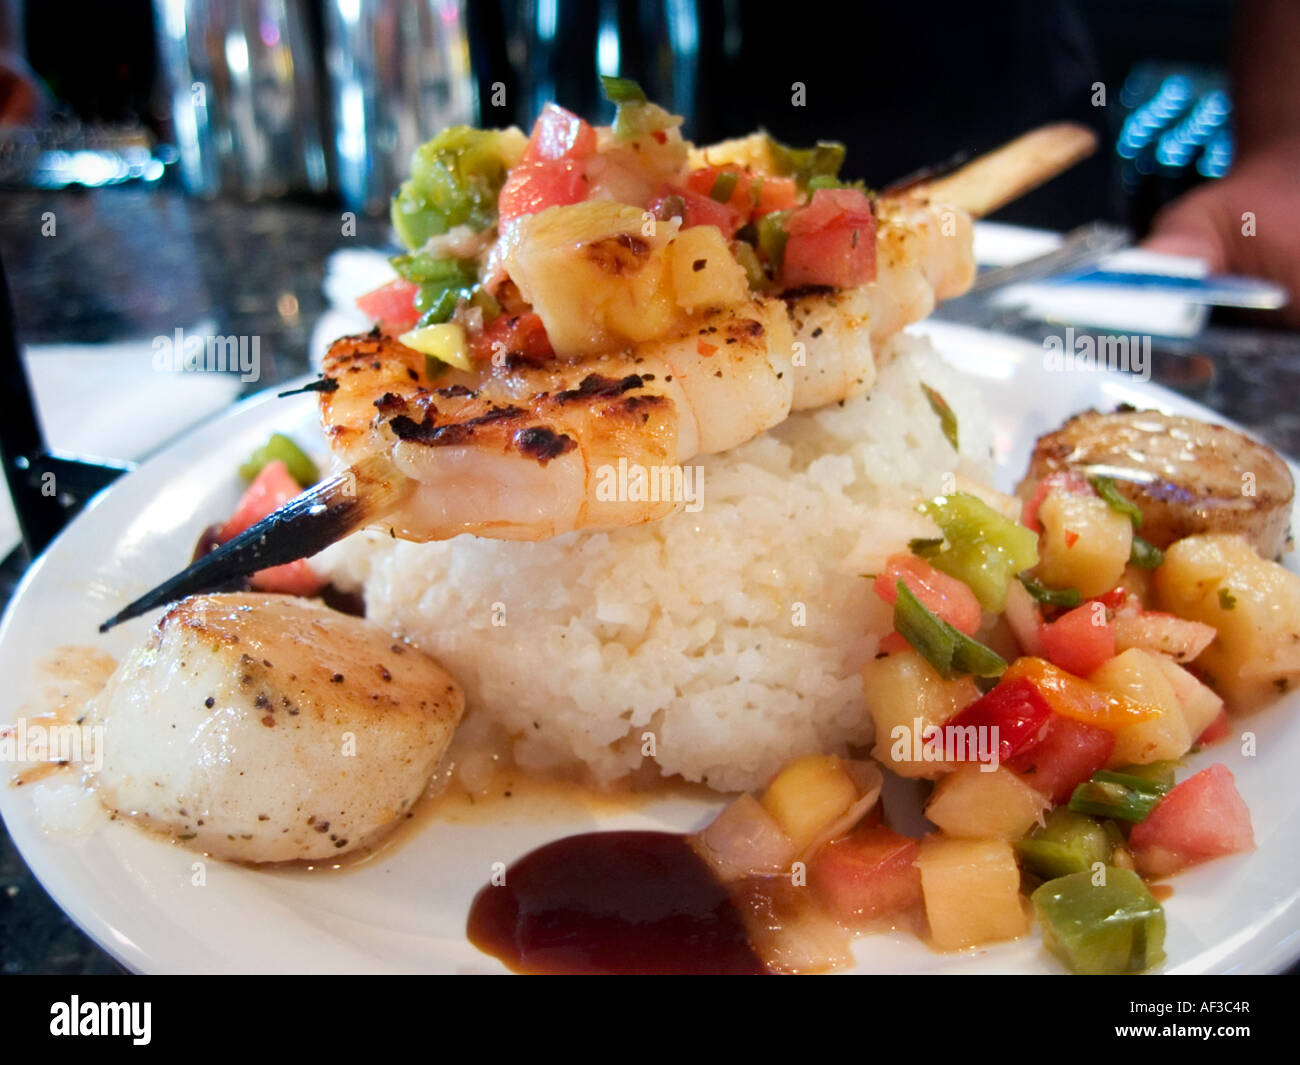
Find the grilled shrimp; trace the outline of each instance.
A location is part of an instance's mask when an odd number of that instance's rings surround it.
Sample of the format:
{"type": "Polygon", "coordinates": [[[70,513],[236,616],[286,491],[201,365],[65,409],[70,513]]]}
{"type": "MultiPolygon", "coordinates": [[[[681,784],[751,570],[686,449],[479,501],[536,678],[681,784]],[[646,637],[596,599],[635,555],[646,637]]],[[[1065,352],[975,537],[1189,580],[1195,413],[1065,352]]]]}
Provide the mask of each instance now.
{"type": "Polygon", "coordinates": [[[877,278],[872,284],[856,288],[786,294],[796,344],[804,345],[801,352],[796,348],[793,410],[813,409],[867,391],[876,380],[875,351],[884,340],[929,314],[937,302],[963,293],[975,277],[971,216],[958,208],[928,204],[918,196],[878,201],[877,278]]]}
{"type": "Polygon", "coordinates": [[[399,537],[420,542],[468,533],[499,539],[541,539],[584,528],[608,528],[654,521],[675,509],[673,499],[610,499],[609,475],[621,462],[655,471],[737,445],[785,419],[790,408],[793,385],[790,326],[780,301],[756,302],[698,317],[684,336],[640,345],[632,352],[540,367],[516,364],[488,365],[479,374],[455,371],[429,381],[423,356],[382,334],[344,338],[333,345],[323,365],[324,377],[338,386],[321,395],[322,422],[332,449],[351,466],[382,455],[408,488],[383,520],[399,537]]]}

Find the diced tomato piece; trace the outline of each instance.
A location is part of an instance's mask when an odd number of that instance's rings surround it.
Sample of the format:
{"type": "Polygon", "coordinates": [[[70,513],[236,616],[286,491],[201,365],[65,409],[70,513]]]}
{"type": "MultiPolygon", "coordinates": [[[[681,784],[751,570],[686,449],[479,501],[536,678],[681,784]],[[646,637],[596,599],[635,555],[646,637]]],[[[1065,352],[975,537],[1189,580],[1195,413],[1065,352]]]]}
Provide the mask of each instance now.
{"type": "Polygon", "coordinates": [[[498,211],[501,222],[541,211],[549,207],[575,204],[585,200],[588,184],[584,176],[582,160],[561,159],[522,163],[512,169],[499,195],[498,211]]]}
{"type": "Polygon", "coordinates": [[[554,355],[541,318],[533,311],[516,315],[499,314],[481,333],[473,335],[470,339],[470,349],[474,358],[487,361],[498,351],[536,365],[540,364],[554,355]]]}
{"type": "Polygon", "coordinates": [[[785,221],[784,228],[789,235],[783,255],[781,280],[787,286],[823,285],[845,287],[867,284],[875,279],[875,217],[867,196],[855,189],[818,189],[808,205],[793,211],[785,221]]]}
{"type": "Polygon", "coordinates": [[[1039,631],[1039,641],[1044,656],[1058,666],[1078,676],[1087,675],[1116,655],[1115,623],[1103,609],[1095,609],[1093,605],[1086,603],[1063,614],[1052,622],[1043,624],[1039,631]]]}
{"type": "Polygon", "coordinates": [[[1211,859],[1254,849],[1255,844],[1249,809],[1237,789],[1232,773],[1223,764],[1215,764],[1187,779],[1170,790],[1143,821],[1133,826],[1128,841],[1139,871],[1144,875],[1163,876],[1211,859]]]}
{"type": "Polygon", "coordinates": [[[597,136],[593,127],[577,115],[553,103],[548,103],[537,118],[521,161],[527,163],[568,159],[582,159],[596,152],[597,136]]]}
{"type": "Polygon", "coordinates": [[[267,464],[248,487],[232,515],[218,533],[218,542],[223,543],[235,537],[301,493],[302,489],[290,474],[284,462],[277,459],[267,464]]]}
{"type": "Polygon", "coordinates": [[[1008,761],[1006,765],[1032,787],[1055,804],[1067,802],[1077,785],[1087,780],[1110,759],[1115,743],[1114,734],[1104,729],[1054,714],[1049,719],[1039,742],[1029,751],[1008,761]]]}
{"type": "MultiPolygon", "coordinates": [[[[945,722],[945,732],[949,726],[989,730],[997,728],[999,761],[1009,761],[1015,756],[1027,753],[1040,743],[1047,731],[1052,715],[1051,708],[1033,684],[1027,680],[1013,680],[999,684],[945,722]]],[[[970,760],[974,760],[975,745],[968,745],[970,760]]],[[[949,751],[947,761],[957,761],[956,752],[949,751]]]]}
{"type": "Polygon", "coordinates": [[[1089,602],[1100,602],[1109,610],[1117,610],[1124,606],[1130,597],[1130,593],[1121,585],[1100,596],[1093,597],[1089,602]]]}
{"type": "Polygon", "coordinates": [[[1042,533],[1042,527],[1037,518],[1038,511],[1047,495],[1055,488],[1060,488],[1068,493],[1087,494],[1094,493],[1092,488],[1083,476],[1072,471],[1052,473],[1039,481],[1022,512],[1021,522],[1032,531],[1042,533]]]}
{"type": "Polygon", "coordinates": [[[893,606],[898,598],[897,583],[900,579],[927,609],[967,635],[973,635],[981,623],[982,611],[974,592],[963,582],[938,570],[922,559],[909,553],[899,553],[888,557],[884,570],[875,580],[874,589],[881,599],[893,606]]]}
{"type": "Polygon", "coordinates": [[[893,631],[881,638],[878,647],[878,652],[889,654],[896,653],[907,649],[911,646],[906,639],[898,631],[893,631]]]}
{"type": "Polygon", "coordinates": [[[258,571],[250,577],[251,588],[258,591],[280,593],[308,597],[314,595],[324,587],[326,582],[314,571],[304,558],[292,562],[258,571]]]}
{"type": "Polygon", "coordinates": [[[648,210],[657,217],[662,217],[668,202],[677,197],[682,203],[682,229],[700,225],[714,225],[729,239],[745,222],[749,214],[733,207],[728,203],[719,203],[706,194],[701,194],[688,189],[670,188],[648,204],[648,210]]]}
{"type": "Polygon", "coordinates": [[[734,186],[728,199],[724,202],[742,215],[747,218],[753,210],[753,181],[748,171],[735,167],[704,167],[691,173],[687,178],[686,187],[696,194],[713,199],[713,191],[720,176],[726,174],[734,176],[734,186]]]}
{"type": "Polygon", "coordinates": [[[1202,746],[1209,745],[1220,741],[1228,736],[1232,732],[1231,720],[1225,708],[1219,714],[1204,731],[1195,742],[1202,746]]]}
{"type": "Polygon", "coordinates": [[[757,198],[754,214],[759,217],[778,210],[792,210],[798,203],[798,189],[795,179],[786,177],[764,177],[758,185],[757,198]]]}
{"type": "Polygon", "coordinates": [[[383,330],[391,334],[399,334],[415,327],[420,313],[415,309],[414,302],[418,287],[415,283],[398,278],[356,299],[357,306],[383,330]]]}
{"type": "Polygon", "coordinates": [[[915,860],[919,849],[917,841],[901,835],[882,825],[857,827],[851,834],[822,846],[811,859],[808,872],[810,885],[839,920],[847,924],[898,913],[920,903],[922,897],[920,875],[915,860]]]}
{"type": "MultiPolygon", "coordinates": [[[[246,491],[231,517],[218,533],[218,543],[224,543],[243,532],[301,493],[302,489],[289,473],[283,460],[275,460],[264,467],[246,491]]],[[[259,571],[252,575],[250,582],[255,590],[309,596],[319,591],[325,583],[304,559],[259,571]]]]}

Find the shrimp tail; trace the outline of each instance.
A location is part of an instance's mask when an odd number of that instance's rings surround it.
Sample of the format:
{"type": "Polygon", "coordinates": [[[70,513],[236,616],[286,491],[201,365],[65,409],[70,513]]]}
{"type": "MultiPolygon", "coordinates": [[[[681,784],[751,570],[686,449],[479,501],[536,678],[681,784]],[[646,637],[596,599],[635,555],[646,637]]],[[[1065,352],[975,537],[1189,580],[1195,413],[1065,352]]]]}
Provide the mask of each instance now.
{"type": "Polygon", "coordinates": [[[313,555],[351,532],[382,517],[400,503],[411,483],[393,470],[389,463],[368,457],[346,471],[317,484],[134,601],[99,626],[101,634],[119,624],[193,594],[228,589],[241,579],[264,568],[280,565],[313,555]]]}

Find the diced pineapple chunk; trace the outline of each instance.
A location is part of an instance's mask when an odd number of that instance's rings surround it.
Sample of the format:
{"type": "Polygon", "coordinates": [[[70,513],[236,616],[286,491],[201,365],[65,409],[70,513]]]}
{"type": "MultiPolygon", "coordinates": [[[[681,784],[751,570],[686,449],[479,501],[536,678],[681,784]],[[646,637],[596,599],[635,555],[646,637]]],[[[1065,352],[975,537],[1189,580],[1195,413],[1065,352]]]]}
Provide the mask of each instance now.
{"type": "Polygon", "coordinates": [[[668,335],[683,317],[674,297],[669,257],[663,251],[678,230],[676,221],[655,221],[638,208],[602,199],[572,205],[551,207],[520,220],[505,258],[506,271],[542,320],[553,348],[561,355],[597,354],[668,335]]]}
{"type": "Polygon", "coordinates": [[[947,682],[915,651],[909,648],[869,661],[863,668],[864,698],[875,725],[875,745],[872,755],[900,776],[930,778],[938,777],[951,768],[941,760],[927,760],[919,740],[928,725],[940,725],[979,697],[979,691],[971,677],[960,677],[947,682]]]}
{"type": "Polygon", "coordinates": [[[1300,683],[1300,577],[1274,562],[1261,558],[1244,538],[1226,533],[1191,536],[1170,545],[1155,576],[1155,596],[1160,609],[1213,626],[1219,635],[1197,658],[1197,667],[1227,702],[1230,711],[1250,710],[1300,683]]]}
{"type": "Polygon", "coordinates": [[[1155,655],[1157,664],[1169,682],[1177,698],[1188,728],[1193,744],[1219,716],[1223,708],[1223,699],[1179,664],[1162,655],[1155,655]]]}
{"type": "Polygon", "coordinates": [[[1174,688],[1161,667],[1159,654],[1132,647],[1111,659],[1089,675],[1088,680],[1102,689],[1122,694],[1143,705],[1160,710],[1158,716],[1124,727],[1116,733],[1116,744],[1108,765],[1133,765],[1180,758],[1190,747],[1194,738],[1174,688]]]}
{"type": "Polygon", "coordinates": [[[745,271],[732,254],[720,230],[716,226],[701,225],[682,230],[667,246],[676,301],[681,308],[689,313],[705,308],[721,308],[747,302],[750,297],[745,271]]]}
{"type": "Polygon", "coordinates": [[[1051,587],[1076,588],[1085,597],[1098,596],[1112,589],[1121,579],[1130,556],[1132,545],[1132,524],[1127,516],[1114,510],[1100,497],[1054,489],[1047,494],[1038,511],[1038,519],[1043,528],[1040,550],[1041,560],[1036,572],[1039,580],[1051,587]]]}
{"type": "Polygon", "coordinates": [[[808,755],[789,762],[768,786],[761,799],[762,805],[801,852],[848,810],[858,798],[858,789],[840,758],[832,755],[808,755]]]}
{"type": "Polygon", "coordinates": [[[981,841],[932,836],[922,842],[918,857],[925,906],[934,945],[941,949],[959,949],[1020,936],[1029,929],[1029,909],[1020,894],[1020,874],[1011,843],[1001,840],[981,841]]]}
{"type": "Polygon", "coordinates": [[[979,765],[970,763],[939,780],[925,809],[925,816],[948,836],[969,839],[1019,839],[1037,823],[1049,801],[1003,766],[992,772],[984,772],[979,765]]]}

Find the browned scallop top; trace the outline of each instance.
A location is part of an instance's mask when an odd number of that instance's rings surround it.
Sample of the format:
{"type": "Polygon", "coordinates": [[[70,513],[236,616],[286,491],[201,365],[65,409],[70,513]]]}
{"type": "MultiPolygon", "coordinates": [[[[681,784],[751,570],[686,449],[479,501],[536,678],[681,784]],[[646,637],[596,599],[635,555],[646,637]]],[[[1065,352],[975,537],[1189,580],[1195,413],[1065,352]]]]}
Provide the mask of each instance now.
{"type": "Polygon", "coordinates": [[[255,698],[263,691],[268,727],[301,714],[331,716],[343,713],[360,722],[401,719],[453,727],[463,711],[463,693],[453,678],[429,656],[369,622],[294,596],[250,593],[193,596],[175,605],[160,622],[154,638],[161,639],[163,628],[179,626],[230,661],[237,683],[255,698]]]}
{"type": "Polygon", "coordinates": [[[1031,493],[1038,480],[1053,473],[1067,471],[1112,478],[1121,492],[1139,506],[1143,513],[1142,536],[1159,548],[1180,538],[1202,532],[1233,532],[1245,536],[1264,557],[1276,557],[1285,547],[1294,493],[1293,478],[1284,460],[1271,449],[1228,427],[1153,411],[1122,410],[1105,414],[1094,410],[1081,413],[1037,441],[1027,476],[1020,486],[1022,496],[1031,493]]]}

